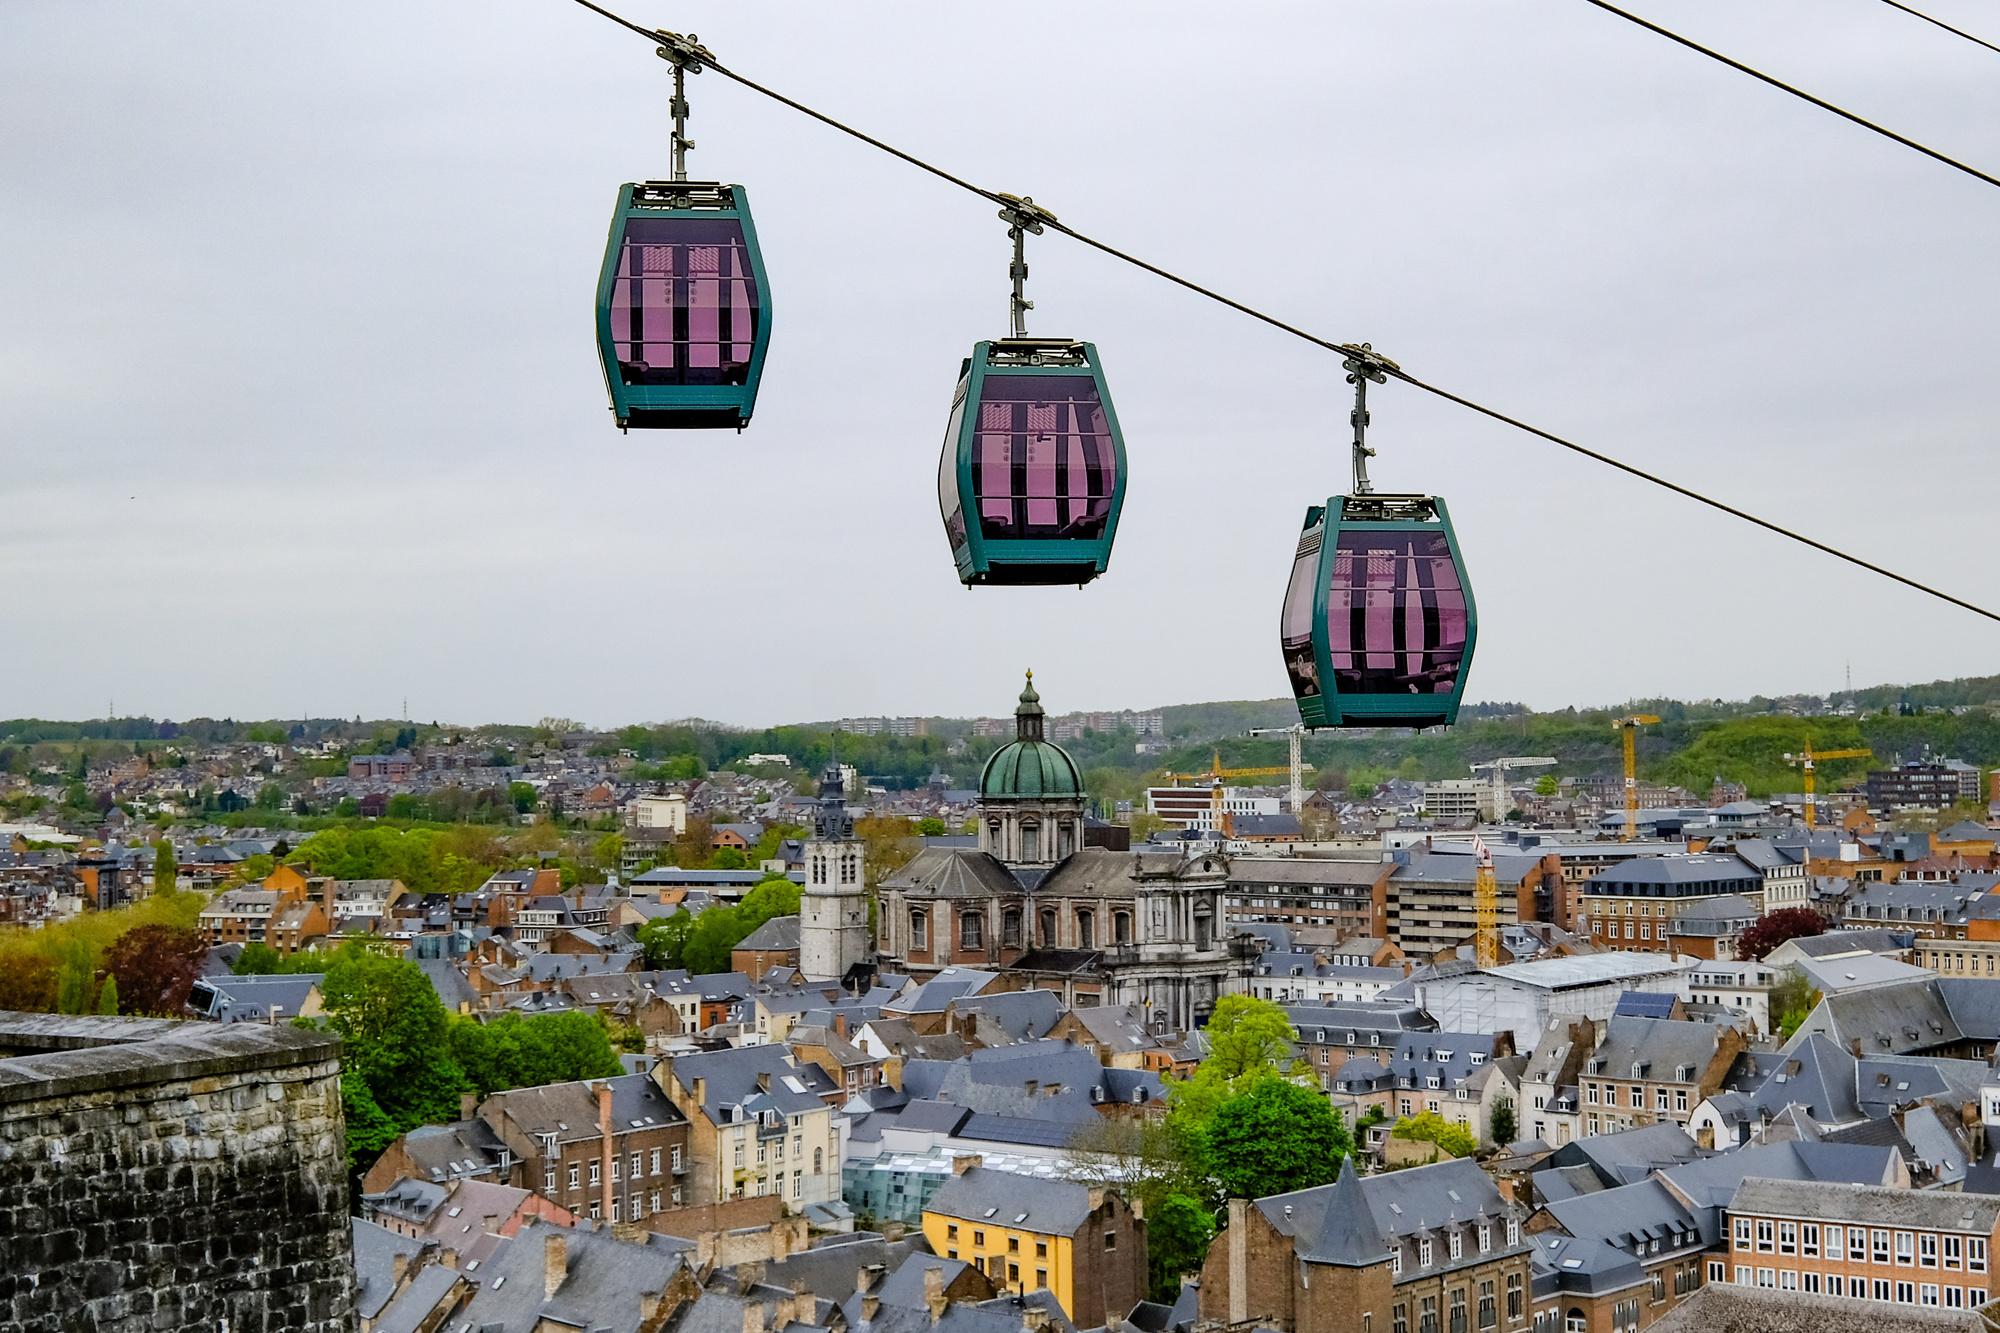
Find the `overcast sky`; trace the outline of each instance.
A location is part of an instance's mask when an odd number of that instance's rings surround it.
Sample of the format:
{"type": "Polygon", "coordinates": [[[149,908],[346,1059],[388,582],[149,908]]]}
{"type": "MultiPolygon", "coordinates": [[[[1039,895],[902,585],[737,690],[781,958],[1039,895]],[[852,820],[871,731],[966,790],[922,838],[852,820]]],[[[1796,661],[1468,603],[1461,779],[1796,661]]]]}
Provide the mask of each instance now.
{"type": "MultiPolygon", "coordinates": [[[[10,613],[0,664],[0,715],[393,715],[473,721],[568,715],[599,724],[695,715],[753,724],[862,713],[1000,713],[1029,665],[1055,711],[1284,694],[1276,615],[1304,506],[1346,488],[1346,395],[1337,359],[1054,236],[1030,241],[1032,331],[1097,341],[1129,449],[1132,478],[1109,574],[1085,589],[961,590],[935,508],[935,461],[959,359],[1005,327],[1006,237],[992,207],[708,73],[692,81],[693,174],[747,185],[771,276],[775,336],[748,433],[616,433],[593,347],[592,299],[617,184],[667,173],[669,73],[643,40],[563,0],[102,3],[6,0],[0,16],[0,578],[10,613]]],[[[1995,606],[1992,443],[2000,408],[2000,193],[1573,0],[1074,5],[623,3],[633,17],[698,35],[734,67],[994,188],[1033,195],[1067,222],[1335,338],[1371,341],[1414,373],[1995,606]]],[[[1448,497],[1482,613],[1470,698],[1578,703],[1810,690],[1996,670],[2000,628],[1393,384],[1373,397],[1377,485],[1448,497]]],[[[2000,168],[2000,58],[1871,0],[1652,0],[1653,16],[1989,170],[2000,168]]],[[[2000,38],[1990,5],[1928,0],[1934,13],[2000,38]]]]}

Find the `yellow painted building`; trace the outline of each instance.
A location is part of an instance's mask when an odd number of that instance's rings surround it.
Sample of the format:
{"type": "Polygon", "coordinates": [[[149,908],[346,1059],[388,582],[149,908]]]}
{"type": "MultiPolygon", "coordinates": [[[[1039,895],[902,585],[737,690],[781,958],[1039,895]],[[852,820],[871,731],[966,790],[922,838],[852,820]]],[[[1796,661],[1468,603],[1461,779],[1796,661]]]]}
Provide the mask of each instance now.
{"type": "Polygon", "coordinates": [[[975,1264],[1001,1290],[1021,1294],[1047,1289],[1078,1328],[1093,1328],[1124,1317],[1145,1293],[1147,1260],[1144,1224],[1120,1195],[1106,1188],[985,1168],[976,1154],[954,1160],[954,1175],[933,1197],[921,1217],[925,1236],[934,1254],[975,1264]]]}

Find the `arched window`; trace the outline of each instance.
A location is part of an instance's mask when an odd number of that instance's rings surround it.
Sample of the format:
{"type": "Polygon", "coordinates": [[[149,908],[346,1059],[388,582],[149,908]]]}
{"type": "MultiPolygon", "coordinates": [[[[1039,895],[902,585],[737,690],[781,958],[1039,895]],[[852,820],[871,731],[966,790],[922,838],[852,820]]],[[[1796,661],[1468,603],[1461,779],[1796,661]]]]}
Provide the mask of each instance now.
{"type": "Polygon", "coordinates": [[[1021,848],[1020,859],[1025,862],[1032,863],[1040,860],[1040,831],[1038,823],[1033,821],[1026,821],[1021,826],[1021,848]]]}
{"type": "Polygon", "coordinates": [[[924,950],[928,948],[927,916],[923,909],[912,908],[909,915],[910,935],[910,947],[915,950],[924,950]]]}
{"type": "Polygon", "coordinates": [[[1118,945],[1126,945],[1132,943],[1132,918],[1130,913],[1125,911],[1114,912],[1113,923],[1113,942],[1118,945]]]}
{"type": "Polygon", "coordinates": [[[963,950],[975,950],[983,948],[983,921],[980,912],[969,910],[961,913],[959,925],[959,947],[963,950]]]}
{"type": "Polygon", "coordinates": [[[1020,948],[1022,941],[1022,919],[1019,909],[1010,908],[1003,911],[1002,924],[1002,946],[1008,948],[1020,948]]]}
{"type": "Polygon", "coordinates": [[[813,1157],[813,1166],[812,1171],[814,1175],[824,1174],[824,1149],[815,1147],[813,1157]]]}
{"type": "Polygon", "coordinates": [[[1094,949],[1094,915],[1089,909],[1079,909],[1076,913],[1077,948],[1085,949],[1094,949]]]}
{"type": "Polygon", "coordinates": [[[1039,924],[1040,934],[1040,942],[1043,947],[1056,947],[1058,943],[1058,915],[1052,907],[1041,911],[1039,924]]]}

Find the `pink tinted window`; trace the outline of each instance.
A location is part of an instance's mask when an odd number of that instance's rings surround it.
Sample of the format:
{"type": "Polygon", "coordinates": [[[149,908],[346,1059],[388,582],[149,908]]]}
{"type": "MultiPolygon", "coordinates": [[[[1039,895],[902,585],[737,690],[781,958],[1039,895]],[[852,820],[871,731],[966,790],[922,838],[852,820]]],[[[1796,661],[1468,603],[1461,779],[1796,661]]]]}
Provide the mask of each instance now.
{"type": "Polygon", "coordinates": [[[636,385],[739,385],[745,383],[760,314],[760,297],[740,222],[732,218],[631,218],[626,221],[611,303],[611,330],[624,383],[636,385]]]}
{"type": "Polygon", "coordinates": [[[1319,695],[1318,671],[1312,639],[1313,615],[1319,557],[1324,537],[1324,522],[1305,531],[1300,540],[1290,581],[1287,588],[1281,619],[1281,645],[1288,675],[1296,698],[1309,698],[1319,695]]]}
{"type": "Polygon", "coordinates": [[[972,445],[972,482],[983,533],[988,538],[1010,539],[1031,538],[1086,539],[1102,537],[1110,513],[1118,478],[1114,443],[1094,378],[1088,375],[987,375],[983,381],[972,445]]]}
{"type": "Polygon", "coordinates": [[[1337,692],[1345,694],[1431,694],[1451,692],[1457,681],[1465,651],[1467,616],[1463,586],[1444,534],[1437,529],[1391,530],[1347,530],[1339,532],[1328,599],[1328,648],[1337,692]]]}

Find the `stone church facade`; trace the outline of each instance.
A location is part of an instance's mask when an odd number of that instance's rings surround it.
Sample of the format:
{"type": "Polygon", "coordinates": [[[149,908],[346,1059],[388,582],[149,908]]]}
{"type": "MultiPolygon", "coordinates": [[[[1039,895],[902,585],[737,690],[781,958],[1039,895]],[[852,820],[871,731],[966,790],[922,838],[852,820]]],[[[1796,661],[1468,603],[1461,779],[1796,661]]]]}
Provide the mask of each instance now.
{"type": "Polygon", "coordinates": [[[981,775],[977,849],[928,848],[879,886],[877,949],[884,967],[922,977],[952,965],[1010,972],[1028,985],[1061,991],[1067,1004],[1140,1004],[1155,1024],[1182,1031],[1201,1026],[1219,996],[1240,989],[1248,954],[1231,942],[1223,917],[1228,861],[1217,852],[1117,851],[1085,845],[1085,794],[1078,769],[1066,751],[1043,737],[1044,713],[1030,676],[1016,712],[1018,736],[989,760],[981,775]]]}

